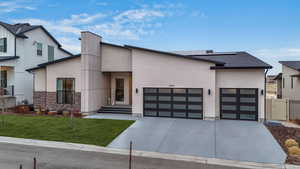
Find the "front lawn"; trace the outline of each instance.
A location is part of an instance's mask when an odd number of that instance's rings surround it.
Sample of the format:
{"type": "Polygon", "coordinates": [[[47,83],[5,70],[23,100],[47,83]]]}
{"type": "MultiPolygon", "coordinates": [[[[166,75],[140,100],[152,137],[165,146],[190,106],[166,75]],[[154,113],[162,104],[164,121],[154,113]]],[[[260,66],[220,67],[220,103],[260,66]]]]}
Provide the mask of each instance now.
{"type": "Polygon", "coordinates": [[[103,146],[107,145],[116,137],[132,124],[135,121],[125,120],[94,119],[89,119],[73,118],[73,119],[62,117],[31,116],[11,115],[0,115],[0,136],[6,136],[13,137],[34,139],[56,141],[69,142],[76,143],[89,144],[103,146]]]}

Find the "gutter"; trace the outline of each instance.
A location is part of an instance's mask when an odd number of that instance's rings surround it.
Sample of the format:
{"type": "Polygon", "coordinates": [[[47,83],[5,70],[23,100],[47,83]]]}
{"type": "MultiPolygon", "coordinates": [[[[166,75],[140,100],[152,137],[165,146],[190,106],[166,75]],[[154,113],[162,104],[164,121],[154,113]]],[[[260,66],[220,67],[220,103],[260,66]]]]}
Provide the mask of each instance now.
{"type": "Polygon", "coordinates": [[[14,52],[14,56],[16,57],[17,46],[16,45],[16,35],[14,38],[14,47],[15,45],[14,52]]]}
{"type": "Polygon", "coordinates": [[[266,115],[266,99],[267,101],[266,96],[266,92],[267,94],[266,88],[267,78],[267,74],[269,70],[268,68],[265,72],[265,76],[264,91],[264,120],[265,122],[267,118],[266,115]]]}

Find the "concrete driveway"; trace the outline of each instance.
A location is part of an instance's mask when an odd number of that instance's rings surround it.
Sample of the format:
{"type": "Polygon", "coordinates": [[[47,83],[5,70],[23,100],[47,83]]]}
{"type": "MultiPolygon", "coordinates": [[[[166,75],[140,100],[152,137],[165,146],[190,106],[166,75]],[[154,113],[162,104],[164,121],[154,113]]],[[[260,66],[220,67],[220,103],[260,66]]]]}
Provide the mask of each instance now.
{"type": "Polygon", "coordinates": [[[114,140],[108,147],[128,149],[131,139],[133,142],[133,148],[137,150],[151,151],[165,153],[170,153],[186,155],[191,155],[232,160],[246,161],[283,164],[286,158],[286,155],[277,142],[263,124],[257,122],[224,120],[210,121],[183,119],[157,118],[145,117],[137,121],[114,140]]]}

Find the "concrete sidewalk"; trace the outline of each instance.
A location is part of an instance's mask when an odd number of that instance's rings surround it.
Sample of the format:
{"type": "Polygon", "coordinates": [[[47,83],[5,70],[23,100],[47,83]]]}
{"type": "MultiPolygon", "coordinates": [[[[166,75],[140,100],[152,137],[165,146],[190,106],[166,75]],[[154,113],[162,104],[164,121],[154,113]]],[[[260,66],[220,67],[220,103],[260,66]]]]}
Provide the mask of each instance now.
{"type": "MultiPolygon", "coordinates": [[[[223,168],[233,167],[234,168],[251,168],[260,169],[264,168],[271,169],[294,169],[293,167],[299,168],[298,166],[288,165],[271,164],[263,163],[245,162],[229,160],[225,160],[213,158],[205,158],[193,156],[178,155],[153,152],[139,151],[133,151],[133,156],[141,158],[145,158],[165,160],[170,160],[186,162],[203,164],[208,165],[224,166],[223,168]]],[[[64,151],[70,150],[74,150],[74,151],[78,150],[82,152],[90,152],[103,153],[119,155],[124,155],[128,156],[128,150],[116,149],[97,146],[81,144],[67,143],[62,142],[46,141],[27,139],[16,138],[6,137],[0,137],[0,145],[6,143],[19,145],[34,146],[47,148],[64,149],[64,151]]]]}

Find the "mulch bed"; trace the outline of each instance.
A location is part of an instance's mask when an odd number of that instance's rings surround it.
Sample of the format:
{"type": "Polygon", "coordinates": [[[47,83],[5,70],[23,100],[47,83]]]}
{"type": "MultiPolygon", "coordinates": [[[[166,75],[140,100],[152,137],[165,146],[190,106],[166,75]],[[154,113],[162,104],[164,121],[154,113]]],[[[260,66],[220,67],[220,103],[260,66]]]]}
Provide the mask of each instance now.
{"type": "Polygon", "coordinates": [[[278,142],[284,150],[288,156],[286,162],[286,163],[300,165],[300,157],[296,157],[290,156],[288,155],[288,151],[286,147],[285,149],[284,142],[288,139],[293,139],[298,140],[298,138],[300,135],[300,128],[294,128],[282,126],[276,126],[266,125],[266,126],[278,142]]]}

